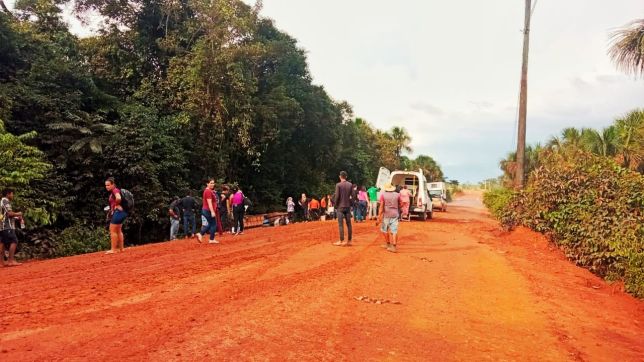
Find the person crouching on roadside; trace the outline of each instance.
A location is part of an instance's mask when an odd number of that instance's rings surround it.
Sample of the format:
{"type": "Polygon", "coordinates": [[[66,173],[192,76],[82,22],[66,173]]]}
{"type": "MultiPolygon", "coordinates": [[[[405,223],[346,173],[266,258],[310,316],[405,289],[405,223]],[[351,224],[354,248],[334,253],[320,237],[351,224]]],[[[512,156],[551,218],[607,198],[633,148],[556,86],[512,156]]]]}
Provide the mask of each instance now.
{"type": "Polygon", "coordinates": [[[401,199],[399,194],[394,186],[389,183],[384,186],[384,192],[381,194],[379,202],[379,213],[378,222],[382,224],[381,229],[384,235],[386,242],[383,246],[389,251],[395,253],[397,250],[397,235],[398,231],[401,199]]]}

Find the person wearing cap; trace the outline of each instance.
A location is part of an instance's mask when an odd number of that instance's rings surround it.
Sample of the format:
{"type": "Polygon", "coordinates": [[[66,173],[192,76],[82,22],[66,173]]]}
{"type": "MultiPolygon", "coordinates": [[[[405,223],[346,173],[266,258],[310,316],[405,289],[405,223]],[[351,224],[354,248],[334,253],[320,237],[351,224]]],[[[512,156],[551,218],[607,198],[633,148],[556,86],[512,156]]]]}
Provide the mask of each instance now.
{"type": "Polygon", "coordinates": [[[339,230],[339,234],[340,240],[334,243],[333,245],[340,246],[352,246],[352,230],[351,219],[352,195],[353,185],[347,181],[347,174],[345,171],[341,171],[339,176],[340,182],[336,184],[334,196],[332,201],[336,208],[339,230]],[[347,221],[346,222],[348,234],[348,241],[344,242],[344,233],[343,220],[347,221]]]}
{"type": "Polygon", "coordinates": [[[384,186],[384,192],[381,194],[379,202],[379,211],[378,222],[382,224],[381,229],[385,237],[386,243],[384,246],[388,251],[396,253],[397,249],[397,236],[399,221],[399,216],[401,200],[400,195],[392,184],[389,183],[384,186]]]}

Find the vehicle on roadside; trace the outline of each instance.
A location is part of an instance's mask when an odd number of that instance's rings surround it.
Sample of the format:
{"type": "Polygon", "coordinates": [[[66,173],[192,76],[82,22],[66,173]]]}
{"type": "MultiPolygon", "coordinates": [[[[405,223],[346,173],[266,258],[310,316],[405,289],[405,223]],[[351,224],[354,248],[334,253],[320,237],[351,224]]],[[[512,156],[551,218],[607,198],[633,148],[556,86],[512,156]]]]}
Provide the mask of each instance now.
{"type": "Polygon", "coordinates": [[[376,186],[382,191],[385,184],[390,183],[395,186],[401,186],[406,185],[412,196],[410,204],[410,215],[415,216],[424,221],[433,217],[433,211],[431,198],[427,188],[428,184],[422,170],[414,171],[404,171],[398,170],[393,172],[382,166],[379,170],[376,186]]]}
{"type": "Polygon", "coordinates": [[[430,182],[428,188],[430,194],[432,198],[432,208],[442,210],[440,211],[447,212],[447,191],[446,186],[444,182],[430,182]]]}

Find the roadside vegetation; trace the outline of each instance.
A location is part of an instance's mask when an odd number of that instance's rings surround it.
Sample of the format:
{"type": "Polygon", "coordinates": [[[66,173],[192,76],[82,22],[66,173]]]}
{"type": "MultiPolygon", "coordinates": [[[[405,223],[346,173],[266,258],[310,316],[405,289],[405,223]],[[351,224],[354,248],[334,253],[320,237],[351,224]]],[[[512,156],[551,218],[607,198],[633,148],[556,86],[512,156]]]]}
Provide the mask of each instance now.
{"type": "Polygon", "coordinates": [[[627,291],[644,299],[644,196],[644,111],[636,110],[617,120],[612,126],[600,130],[566,128],[559,137],[554,137],[544,146],[536,145],[528,148],[526,170],[529,177],[524,190],[514,191],[511,187],[513,181],[514,154],[510,154],[500,165],[505,174],[484,197],[484,201],[491,212],[508,229],[521,225],[545,234],[564,251],[569,259],[610,280],[623,280],[627,291]]]}

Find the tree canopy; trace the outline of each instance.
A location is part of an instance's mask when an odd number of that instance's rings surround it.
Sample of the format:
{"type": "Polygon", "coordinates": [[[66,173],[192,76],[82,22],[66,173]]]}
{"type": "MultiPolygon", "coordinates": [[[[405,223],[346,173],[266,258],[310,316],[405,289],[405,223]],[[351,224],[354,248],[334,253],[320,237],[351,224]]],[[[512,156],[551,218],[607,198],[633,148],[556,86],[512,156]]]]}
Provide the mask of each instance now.
{"type": "MultiPolygon", "coordinates": [[[[355,117],[349,103],[333,99],[322,86],[313,83],[305,53],[294,38],[276,28],[272,21],[261,16],[261,2],[253,8],[238,0],[193,1],[105,0],[79,0],[73,3],[80,18],[90,11],[101,15],[104,25],[96,35],[81,39],[70,33],[59,9],[65,0],[19,0],[12,11],[0,7],[0,115],[9,134],[30,135],[20,141],[48,167],[46,174],[40,163],[29,161],[31,169],[23,170],[10,165],[12,172],[38,175],[23,182],[7,182],[23,189],[34,188],[34,182],[47,182],[50,186],[47,198],[33,196],[33,200],[57,200],[65,206],[53,210],[52,227],[62,229],[78,225],[101,226],[106,195],[102,186],[105,177],[114,176],[118,185],[133,191],[138,205],[127,230],[131,240],[142,242],[162,239],[167,206],[171,198],[201,189],[205,178],[214,177],[221,183],[239,183],[254,202],[256,211],[281,207],[284,197],[302,192],[314,194],[329,193],[340,170],[347,170],[352,181],[361,184],[374,183],[380,165],[393,169],[401,167],[402,153],[410,151],[411,136],[399,125],[389,132],[378,130],[362,118],[355,117]]],[[[442,179],[442,170],[430,156],[419,156],[414,167],[423,168],[432,180],[442,179]]]]}

